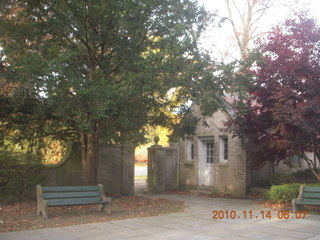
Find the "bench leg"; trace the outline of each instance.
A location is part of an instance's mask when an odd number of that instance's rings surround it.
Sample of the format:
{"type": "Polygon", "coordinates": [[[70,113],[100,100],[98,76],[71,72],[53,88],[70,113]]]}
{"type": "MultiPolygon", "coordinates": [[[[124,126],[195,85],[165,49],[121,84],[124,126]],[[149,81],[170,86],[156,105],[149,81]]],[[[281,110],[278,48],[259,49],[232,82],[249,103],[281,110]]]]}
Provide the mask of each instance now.
{"type": "Polygon", "coordinates": [[[48,215],[47,208],[44,208],[42,212],[42,214],[43,218],[48,219],[48,215]]]}
{"type": "Polygon", "coordinates": [[[110,214],[111,212],[110,202],[109,201],[105,207],[105,209],[106,213],[110,214]]]}
{"type": "Polygon", "coordinates": [[[298,204],[296,203],[296,199],[293,199],[292,202],[292,212],[295,213],[296,211],[300,211],[304,209],[304,205],[298,204]]]}
{"type": "Polygon", "coordinates": [[[104,208],[104,204],[99,204],[98,207],[98,211],[102,212],[104,208]]]}
{"type": "Polygon", "coordinates": [[[98,210],[102,212],[103,211],[105,211],[107,213],[111,213],[110,203],[107,203],[103,204],[99,204],[98,209],[98,210]]]}
{"type": "Polygon", "coordinates": [[[292,201],[292,211],[294,214],[297,210],[296,200],[294,198],[292,201]]]}
{"type": "Polygon", "coordinates": [[[40,216],[41,214],[41,210],[38,202],[37,209],[37,215],[40,216]]]}
{"type": "Polygon", "coordinates": [[[99,211],[101,211],[105,210],[106,213],[111,213],[111,209],[110,205],[111,203],[111,199],[112,198],[108,197],[103,196],[103,201],[105,202],[104,204],[100,204],[99,207],[99,211]]]}
{"type": "Polygon", "coordinates": [[[47,201],[46,200],[38,202],[37,209],[37,215],[40,216],[42,212],[42,214],[43,218],[47,219],[48,218],[47,207],[47,201]]]}

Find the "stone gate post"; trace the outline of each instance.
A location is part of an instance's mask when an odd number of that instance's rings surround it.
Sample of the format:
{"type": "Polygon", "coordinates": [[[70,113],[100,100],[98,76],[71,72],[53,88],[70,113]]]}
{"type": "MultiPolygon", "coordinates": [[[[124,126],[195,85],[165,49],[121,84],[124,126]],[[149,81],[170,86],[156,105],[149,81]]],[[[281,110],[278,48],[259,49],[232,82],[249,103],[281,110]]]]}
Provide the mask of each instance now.
{"type": "Polygon", "coordinates": [[[178,149],[171,147],[163,147],[160,145],[158,145],[159,137],[154,137],[155,144],[148,149],[148,181],[147,179],[148,187],[148,193],[159,193],[179,188],[178,187],[178,149]]]}

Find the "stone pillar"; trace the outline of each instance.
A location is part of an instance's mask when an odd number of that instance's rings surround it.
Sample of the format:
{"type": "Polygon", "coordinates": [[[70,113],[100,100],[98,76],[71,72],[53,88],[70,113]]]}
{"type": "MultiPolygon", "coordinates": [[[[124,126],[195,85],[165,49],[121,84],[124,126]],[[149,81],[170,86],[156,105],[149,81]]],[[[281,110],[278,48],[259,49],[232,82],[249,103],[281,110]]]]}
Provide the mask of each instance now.
{"type": "Polygon", "coordinates": [[[164,183],[165,181],[163,172],[164,170],[163,161],[160,161],[164,158],[161,156],[162,152],[162,146],[158,144],[159,140],[161,140],[157,136],[154,138],[155,144],[148,148],[148,171],[147,188],[149,193],[156,193],[163,192],[165,187],[164,183]]]}
{"type": "Polygon", "coordinates": [[[155,145],[151,146],[148,150],[148,181],[147,179],[148,187],[148,193],[159,193],[178,188],[178,149],[170,147],[163,147],[160,145],[158,145],[159,137],[154,137],[155,145]]]}

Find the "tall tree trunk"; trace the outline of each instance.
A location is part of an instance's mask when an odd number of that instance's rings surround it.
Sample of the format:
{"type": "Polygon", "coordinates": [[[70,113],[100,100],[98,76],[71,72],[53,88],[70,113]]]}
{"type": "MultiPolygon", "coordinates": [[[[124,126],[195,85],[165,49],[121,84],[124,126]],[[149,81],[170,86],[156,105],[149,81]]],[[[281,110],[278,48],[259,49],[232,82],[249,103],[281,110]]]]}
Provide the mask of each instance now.
{"type": "MultiPolygon", "coordinates": [[[[99,140],[99,135],[98,126],[97,122],[92,120],[90,121],[91,133],[81,133],[82,157],[83,180],[84,185],[97,185],[97,155],[99,140]]],[[[88,79],[91,83],[93,81],[93,77],[95,70],[94,62],[92,62],[91,53],[92,53],[90,47],[88,45],[88,62],[89,64],[88,79]]],[[[87,115],[90,116],[89,112],[87,115]]]]}
{"type": "Polygon", "coordinates": [[[97,160],[98,142],[98,138],[97,133],[91,134],[81,133],[82,157],[83,179],[83,180],[84,185],[93,185],[97,184],[97,160]]]}

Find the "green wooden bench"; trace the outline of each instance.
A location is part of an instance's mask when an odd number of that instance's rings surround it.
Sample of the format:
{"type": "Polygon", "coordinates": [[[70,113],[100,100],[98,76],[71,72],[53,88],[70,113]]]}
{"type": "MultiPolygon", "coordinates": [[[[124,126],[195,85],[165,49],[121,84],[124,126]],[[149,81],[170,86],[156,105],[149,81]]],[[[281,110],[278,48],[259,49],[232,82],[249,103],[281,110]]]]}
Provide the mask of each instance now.
{"type": "Polygon", "coordinates": [[[320,205],[320,187],[307,187],[303,185],[300,186],[299,194],[298,198],[292,200],[292,211],[295,212],[298,210],[303,210],[303,206],[306,205],[320,205]]]}
{"type": "Polygon", "coordinates": [[[48,218],[47,207],[58,206],[80,205],[93,204],[99,204],[99,210],[101,211],[105,210],[107,213],[111,212],[110,208],[111,198],[107,198],[104,193],[104,189],[102,184],[98,184],[97,186],[51,186],[43,187],[40,185],[36,185],[37,195],[37,215],[41,216],[41,212],[44,218],[48,218]]]}

